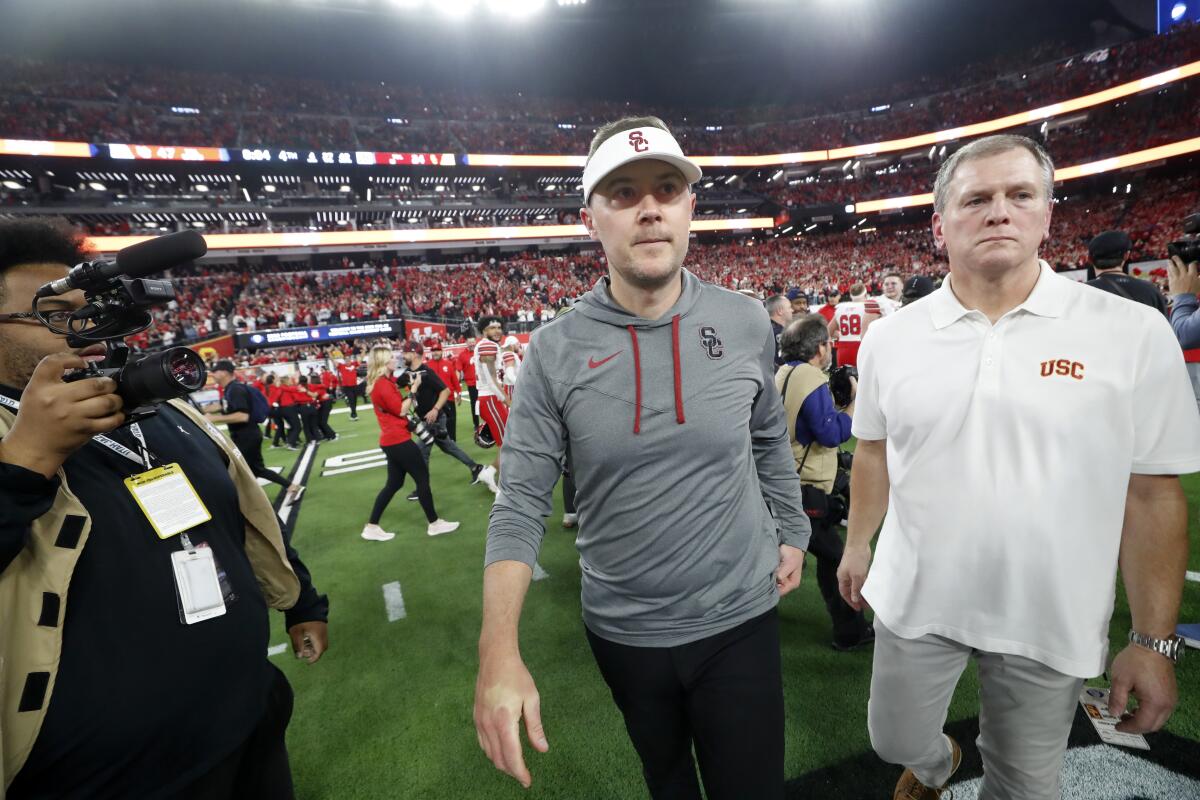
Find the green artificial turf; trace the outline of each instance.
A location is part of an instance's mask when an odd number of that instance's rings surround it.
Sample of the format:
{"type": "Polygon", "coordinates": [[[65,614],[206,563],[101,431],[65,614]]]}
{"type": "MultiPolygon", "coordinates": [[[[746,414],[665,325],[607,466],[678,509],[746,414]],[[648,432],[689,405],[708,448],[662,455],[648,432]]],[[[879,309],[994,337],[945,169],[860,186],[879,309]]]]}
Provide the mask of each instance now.
{"type": "MultiPolygon", "coordinates": [[[[578,800],[646,797],[638,762],[588,649],[580,620],[578,564],[572,533],[561,528],[561,493],[538,561],[550,577],[531,585],[521,624],[521,652],[539,688],[550,753],[525,752],[534,781],[530,792],[495,770],[479,749],[472,721],[484,545],[491,494],[484,486],[470,486],[466,468],[435,449],[430,470],[439,515],[463,523],[457,532],[430,539],[418,503],[405,501],[411,482],[393,500],[381,524],[398,535],[390,542],[367,542],[358,537],[384,476],[383,467],[320,478],[325,458],[375,448],[378,429],[370,410],[353,423],[342,413],[331,418],[340,440],[319,445],[292,538],[319,588],[331,598],[330,649],[316,666],[298,662],[289,651],[272,657],[293,685],[297,699],[288,737],[297,795],[302,798],[408,798],[460,800],[530,797],[578,800]],[[387,621],[382,585],[399,581],[407,617],[387,621]]],[[[802,587],[780,603],[787,722],[786,773],[790,779],[870,752],[865,716],[871,663],[870,650],[840,655],[829,648],[830,624],[811,568],[802,587]]],[[[1193,740],[1200,738],[1200,664],[1195,657],[1178,668],[1182,702],[1167,730],[1193,740]]],[[[959,686],[949,713],[951,722],[977,716],[977,679],[971,666],[959,686]]],[[[1192,548],[1189,570],[1200,570],[1197,524],[1200,478],[1187,478],[1192,548]]],[[[1120,593],[1112,626],[1114,648],[1122,645],[1129,623],[1128,606],[1120,593]]],[[[1187,584],[1182,619],[1200,621],[1200,584],[1187,584]]],[[[459,443],[478,460],[490,464],[496,452],[477,449],[461,419],[459,443]]],[[[263,448],[268,465],[291,467],[301,453],[263,448]]],[[[888,793],[896,771],[879,762],[881,798],[888,793]]],[[[271,644],[287,642],[281,614],[273,615],[271,644]]]]}

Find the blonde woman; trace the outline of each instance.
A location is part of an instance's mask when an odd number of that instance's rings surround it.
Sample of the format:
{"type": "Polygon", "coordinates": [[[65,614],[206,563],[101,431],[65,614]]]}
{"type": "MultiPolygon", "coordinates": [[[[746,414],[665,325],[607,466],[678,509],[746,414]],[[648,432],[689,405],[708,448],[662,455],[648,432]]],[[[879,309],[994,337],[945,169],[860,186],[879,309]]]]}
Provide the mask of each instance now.
{"type": "Polygon", "coordinates": [[[408,419],[413,403],[411,392],[419,387],[419,376],[415,377],[409,391],[402,390],[397,384],[394,375],[398,359],[388,346],[374,346],[368,356],[367,391],[380,426],[380,445],[387,459],[387,482],[376,498],[370,518],[361,535],[365,540],[386,541],[394,538],[394,533],[384,531],[379,524],[384,511],[397,491],[402,487],[406,476],[411,475],[415,481],[419,501],[428,521],[427,534],[433,536],[451,532],[459,527],[459,523],[442,520],[437,516],[430,488],[428,468],[416,443],[412,441],[408,419]]]}

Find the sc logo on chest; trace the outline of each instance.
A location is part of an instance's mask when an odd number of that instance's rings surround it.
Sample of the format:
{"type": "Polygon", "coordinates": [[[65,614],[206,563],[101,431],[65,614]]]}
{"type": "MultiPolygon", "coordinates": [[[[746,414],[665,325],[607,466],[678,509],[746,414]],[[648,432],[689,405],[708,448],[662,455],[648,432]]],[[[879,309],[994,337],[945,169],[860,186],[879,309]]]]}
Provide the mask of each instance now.
{"type": "Polygon", "coordinates": [[[1053,360],[1042,361],[1040,365],[1040,371],[1041,377],[1062,376],[1068,376],[1076,380],[1083,380],[1085,367],[1081,362],[1073,361],[1066,359],[1051,359],[1053,360]]]}

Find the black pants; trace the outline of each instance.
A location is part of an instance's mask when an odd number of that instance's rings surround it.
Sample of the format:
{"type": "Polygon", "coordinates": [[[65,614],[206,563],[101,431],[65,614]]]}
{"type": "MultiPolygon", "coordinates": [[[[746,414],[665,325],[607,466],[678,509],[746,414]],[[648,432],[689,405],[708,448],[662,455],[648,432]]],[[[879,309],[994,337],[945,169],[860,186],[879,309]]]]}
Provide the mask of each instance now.
{"type": "Polygon", "coordinates": [[[862,612],[853,610],[842,598],[838,589],[837,570],[842,557],[844,546],[833,520],[826,516],[810,517],[812,532],[808,552],[817,559],[817,583],[832,621],[834,643],[841,645],[852,645],[860,640],[869,624],[862,612]]]}
{"type": "Polygon", "coordinates": [[[368,522],[375,525],[379,523],[386,508],[395,494],[403,485],[406,475],[412,475],[415,482],[419,501],[428,521],[433,523],[438,517],[435,509],[430,486],[428,468],[418,445],[411,440],[400,444],[386,446],[382,448],[387,460],[387,482],[377,496],[368,522]]]}
{"type": "Polygon", "coordinates": [[[477,410],[478,398],[478,391],[476,386],[467,386],[473,422],[473,430],[478,428],[480,422],[477,410]]]}
{"type": "Polygon", "coordinates": [[[303,430],[305,436],[306,442],[311,443],[323,438],[319,435],[317,422],[318,410],[316,406],[307,403],[298,406],[303,430]]]}
{"type": "Polygon", "coordinates": [[[564,514],[572,514],[577,513],[575,504],[576,494],[576,487],[572,476],[569,471],[564,469],[562,483],[564,514]]]}
{"type": "Polygon", "coordinates": [[[298,447],[300,433],[303,426],[300,407],[295,405],[280,408],[281,414],[287,426],[287,445],[290,447],[298,447]]]}
{"type": "Polygon", "coordinates": [[[257,727],[243,744],[205,775],[173,796],[173,800],[292,800],[294,796],[290,767],[284,735],[293,710],[293,694],[290,686],[281,672],[272,667],[275,679],[271,687],[266,710],[257,727]]]}
{"type": "Polygon", "coordinates": [[[317,415],[317,429],[320,436],[326,439],[332,439],[336,437],[336,433],[328,423],[334,402],[332,399],[326,399],[319,404],[317,415]]]}
{"type": "Polygon", "coordinates": [[[263,436],[257,425],[249,424],[236,432],[231,432],[230,437],[255,476],[265,479],[284,487],[290,487],[290,482],[275,471],[265,466],[261,451],[263,436]]]}
{"type": "Polygon", "coordinates": [[[361,390],[360,385],[342,387],[342,393],[350,409],[350,419],[357,419],[357,405],[360,398],[361,390]]]}
{"type": "Polygon", "coordinates": [[[624,717],[629,736],[642,762],[645,779],[653,800],[700,800],[701,794],[691,751],[694,747],[708,800],[778,800],[784,796],[784,721],[778,617],[774,609],[721,634],[671,648],[644,648],[616,644],[587,631],[587,636],[600,671],[624,717]]]}
{"type": "Polygon", "coordinates": [[[453,402],[449,402],[444,406],[444,411],[446,422],[447,433],[449,438],[454,441],[457,441],[456,428],[456,404],[453,402]]]}

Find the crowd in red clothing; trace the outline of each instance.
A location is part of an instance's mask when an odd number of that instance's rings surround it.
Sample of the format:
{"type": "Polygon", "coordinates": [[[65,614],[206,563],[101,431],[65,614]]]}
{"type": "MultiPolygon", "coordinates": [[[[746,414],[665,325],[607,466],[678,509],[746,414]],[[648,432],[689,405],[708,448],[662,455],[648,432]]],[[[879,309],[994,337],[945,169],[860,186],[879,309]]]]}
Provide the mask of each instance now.
{"type": "Polygon", "coordinates": [[[1200,26],[1191,25],[1094,53],[1063,59],[1064,45],[1044,44],[993,63],[968,65],[949,74],[846,95],[840,101],[735,109],[651,109],[623,103],[425,92],[416,88],[369,82],[347,82],[175,71],[101,64],[49,63],[3,58],[0,65],[7,78],[0,90],[0,137],[84,141],[241,147],[280,146],[349,151],[372,148],[451,152],[583,153],[597,124],[630,113],[655,113],[672,123],[687,152],[729,154],[787,152],[865,143],[947,128],[1036,107],[1200,59],[1200,26]]]}
{"type": "MultiPolygon", "coordinates": [[[[353,320],[420,317],[444,321],[453,333],[461,321],[493,314],[528,328],[553,316],[558,308],[587,291],[606,270],[602,252],[593,248],[568,253],[532,251],[499,259],[432,266],[413,258],[355,262],[349,255],[319,271],[270,271],[243,272],[235,265],[206,267],[204,272],[175,278],[179,299],[170,307],[156,312],[157,326],[135,342],[140,345],[190,341],[215,333],[311,325],[353,320]]],[[[728,288],[750,290],[762,296],[798,288],[815,297],[835,287],[843,291],[857,281],[876,288],[885,273],[940,275],[946,271],[945,255],[935,248],[927,222],[887,223],[883,217],[868,217],[850,230],[791,231],[778,237],[742,237],[691,244],[685,265],[700,277],[728,288]]],[[[1134,241],[1133,262],[1165,258],[1166,243],[1179,236],[1182,217],[1200,207],[1200,186],[1187,174],[1173,178],[1141,179],[1137,185],[1116,185],[1114,193],[1061,194],[1054,208],[1050,240],[1041,248],[1041,256],[1059,270],[1086,266],[1088,241],[1102,230],[1125,229],[1134,241]]],[[[329,351],[312,346],[290,350],[293,357],[321,357],[329,351]]]]}

